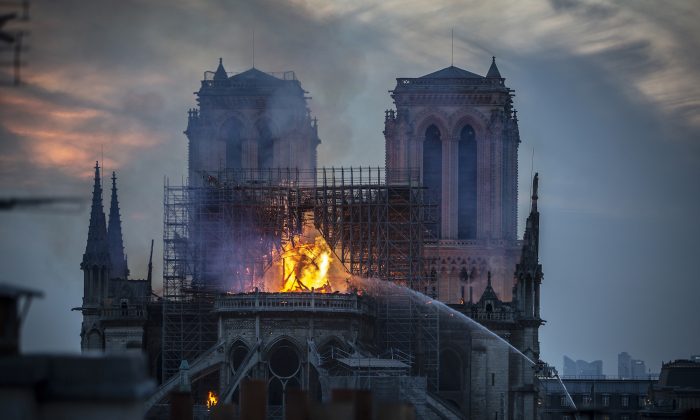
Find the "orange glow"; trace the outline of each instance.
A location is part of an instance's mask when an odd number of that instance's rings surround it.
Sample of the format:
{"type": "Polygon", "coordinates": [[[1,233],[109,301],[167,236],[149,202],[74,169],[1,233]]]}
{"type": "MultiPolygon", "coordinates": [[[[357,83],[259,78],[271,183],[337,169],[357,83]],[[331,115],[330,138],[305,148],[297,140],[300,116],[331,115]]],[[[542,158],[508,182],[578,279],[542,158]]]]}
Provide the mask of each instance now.
{"type": "MultiPolygon", "coordinates": [[[[0,125],[21,140],[22,148],[10,156],[4,156],[3,166],[12,165],[34,165],[38,167],[56,169],[72,177],[92,178],[91,161],[100,160],[103,166],[112,169],[119,168],[132,159],[133,155],[164,142],[167,135],[156,130],[136,116],[137,112],[123,112],[117,105],[101,106],[93,101],[65,101],[62,90],[54,91],[45,86],[37,85],[43,89],[55,93],[55,95],[42,95],[30,90],[18,90],[0,96],[0,107],[4,111],[0,118],[0,125]]],[[[66,98],[76,99],[72,91],[66,98]]],[[[160,108],[156,106],[155,112],[159,112],[160,108]]]]}
{"type": "Polygon", "coordinates": [[[208,391],[208,395],[206,403],[207,409],[211,409],[213,407],[218,404],[218,398],[216,394],[212,391],[208,391]]]}
{"type": "Polygon", "coordinates": [[[312,228],[308,228],[300,235],[295,236],[273,255],[273,266],[265,273],[265,288],[270,291],[291,292],[304,292],[313,291],[321,293],[330,293],[336,291],[347,290],[347,285],[341,280],[349,277],[341,263],[334,258],[332,250],[318,231],[312,228]]]}

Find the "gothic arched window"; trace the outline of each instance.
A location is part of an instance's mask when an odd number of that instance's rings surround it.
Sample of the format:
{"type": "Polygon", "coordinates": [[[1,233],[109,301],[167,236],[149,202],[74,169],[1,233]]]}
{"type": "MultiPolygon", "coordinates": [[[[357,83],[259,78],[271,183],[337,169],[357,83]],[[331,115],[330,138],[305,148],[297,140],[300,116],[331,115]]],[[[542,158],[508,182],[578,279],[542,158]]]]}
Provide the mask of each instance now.
{"type": "Polygon", "coordinates": [[[477,227],[477,145],[475,137],[475,131],[469,124],[462,128],[460,134],[458,156],[458,227],[458,239],[475,239],[477,227]]]}
{"type": "MultiPolygon", "coordinates": [[[[423,185],[427,188],[426,197],[429,203],[437,206],[437,214],[439,219],[441,205],[442,163],[442,147],[440,130],[434,125],[430,125],[426,130],[423,146],[423,185]]],[[[437,238],[440,236],[439,220],[431,229],[433,235],[437,238]]]]}
{"type": "Polygon", "coordinates": [[[273,146],[274,142],[273,138],[272,131],[267,121],[262,121],[257,124],[258,139],[257,144],[257,165],[258,169],[267,169],[273,167],[273,146]]]}
{"type": "Polygon", "coordinates": [[[234,118],[231,118],[223,124],[221,131],[221,135],[225,143],[226,151],[226,155],[225,168],[242,168],[242,140],[243,128],[241,122],[234,118]]]}

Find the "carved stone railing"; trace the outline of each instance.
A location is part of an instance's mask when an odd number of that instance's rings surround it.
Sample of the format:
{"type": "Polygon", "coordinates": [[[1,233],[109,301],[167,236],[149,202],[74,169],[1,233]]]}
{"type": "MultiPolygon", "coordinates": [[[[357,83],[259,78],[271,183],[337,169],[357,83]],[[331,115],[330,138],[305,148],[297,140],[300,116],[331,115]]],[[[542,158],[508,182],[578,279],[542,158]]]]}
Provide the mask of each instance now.
{"type": "Polygon", "coordinates": [[[101,318],[104,320],[129,319],[146,320],[148,315],[146,307],[141,305],[135,306],[130,306],[126,308],[117,307],[107,308],[102,308],[100,311],[101,318]]]}
{"type": "Polygon", "coordinates": [[[269,293],[260,292],[254,293],[231,295],[220,297],[216,300],[214,307],[216,312],[322,312],[345,313],[366,313],[371,309],[368,300],[355,294],[328,294],[307,292],[303,293],[269,293]]]}
{"type": "Polygon", "coordinates": [[[510,312],[472,312],[466,314],[473,319],[479,321],[514,321],[514,313],[510,312]]]}

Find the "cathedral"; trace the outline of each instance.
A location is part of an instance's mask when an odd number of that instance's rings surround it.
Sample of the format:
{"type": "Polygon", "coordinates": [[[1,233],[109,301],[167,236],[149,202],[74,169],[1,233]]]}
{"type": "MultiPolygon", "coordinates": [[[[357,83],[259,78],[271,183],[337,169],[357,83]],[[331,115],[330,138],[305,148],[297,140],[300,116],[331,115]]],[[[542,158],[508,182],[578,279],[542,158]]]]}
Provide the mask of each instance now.
{"type": "Polygon", "coordinates": [[[304,89],[293,72],[273,74],[253,68],[238,74],[227,74],[221,59],[215,71],[206,72],[197,94],[198,107],[188,110],[188,182],[181,186],[166,186],[162,296],[155,295],[150,268],[146,279],[131,279],[124,251],[116,174],[112,173],[109,218],[105,217],[100,167],[96,164],[87,245],[80,265],[84,280],[81,338],[82,351],[141,352],[146,355],[151,375],[161,384],[148,403],[149,418],[161,418],[163,403],[177,382],[183,365],[189,366],[195,401],[201,403],[212,390],[225,402],[239,402],[239,384],[246,378],[265,380],[268,385],[268,418],[283,418],[286,391],[303,388],[316,401],[327,401],[333,388],[369,389],[377,400],[402,401],[413,405],[419,418],[537,419],[540,307],[538,176],[533,179],[530,210],[523,239],[517,239],[517,189],[519,131],[512,90],[505,83],[493,58],[485,76],[451,66],[420,77],[398,77],[391,94],[396,108],[385,111],[385,169],[317,168],[318,125],[310,110],[304,89]],[[401,292],[373,294],[351,278],[370,278],[420,292],[419,298],[401,292]],[[468,329],[453,315],[462,314],[484,327],[468,329]],[[444,312],[418,303],[430,298],[448,305],[444,312]],[[322,277],[322,286],[309,286],[312,274],[322,277]]]}

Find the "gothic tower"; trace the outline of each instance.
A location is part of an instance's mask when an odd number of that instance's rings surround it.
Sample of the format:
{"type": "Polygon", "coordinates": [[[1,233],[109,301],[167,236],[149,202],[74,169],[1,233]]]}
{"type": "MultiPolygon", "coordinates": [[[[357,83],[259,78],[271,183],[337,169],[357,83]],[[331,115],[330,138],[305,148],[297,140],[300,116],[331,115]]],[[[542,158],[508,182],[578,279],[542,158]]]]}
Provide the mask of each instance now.
{"type": "Polygon", "coordinates": [[[254,68],[229,77],[220,59],[216,72],[206,72],[199,91],[197,92],[199,109],[190,109],[186,134],[189,140],[189,182],[195,185],[221,169],[244,169],[295,168],[307,173],[316,168],[318,137],[316,120],[311,117],[305,92],[292,71],[279,74],[269,74],[254,68]]]}
{"type": "Polygon", "coordinates": [[[507,87],[496,65],[494,57],[486,77],[452,66],[418,78],[398,78],[392,95],[397,111],[387,111],[385,123],[386,166],[390,182],[401,182],[405,174],[416,171],[426,189],[425,197],[436,209],[436,223],[431,231],[432,241],[425,247],[430,270],[434,270],[438,281],[420,290],[449,303],[465,301],[471,288],[477,297],[486,289],[488,271],[493,274],[493,289],[503,301],[510,301],[513,284],[513,270],[518,260],[517,221],[517,157],[519,138],[517,119],[512,103],[513,91],[507,87]]]}
{"type": "Polygon", "coordinates": [[[83,306],[74,309],[81,311],[83,316],[81,331],[81,349],[85,351],[102,350],[111,352],[132,351],[139,351],[143,348],[145,325],[148,315],[147,308],[151,294],[150,269],[148,280],[129,279],[129,271],[124,251],[120,213],[116,181],[116,172],[112,174],[112,184],[109,223],[106,222],[102,198],[102,184],[99,165],[96,163],[90,221],[86,249],[81,264],[84,280],[83,306]]]}
{"type": "Polygon", "coordinates": [[[80,267],[83,272],[84,284],[84,293],[82,309],[83,317],[81,332],[81,348],[85,350],[104,349],[104,338],[99,326],[99,317],[100,309],[108,298],[111,263],[107,235],[107,229],[102,200],[102,190],[99,165],[96,161],[93,192],[87,243],[80,267]]]}

